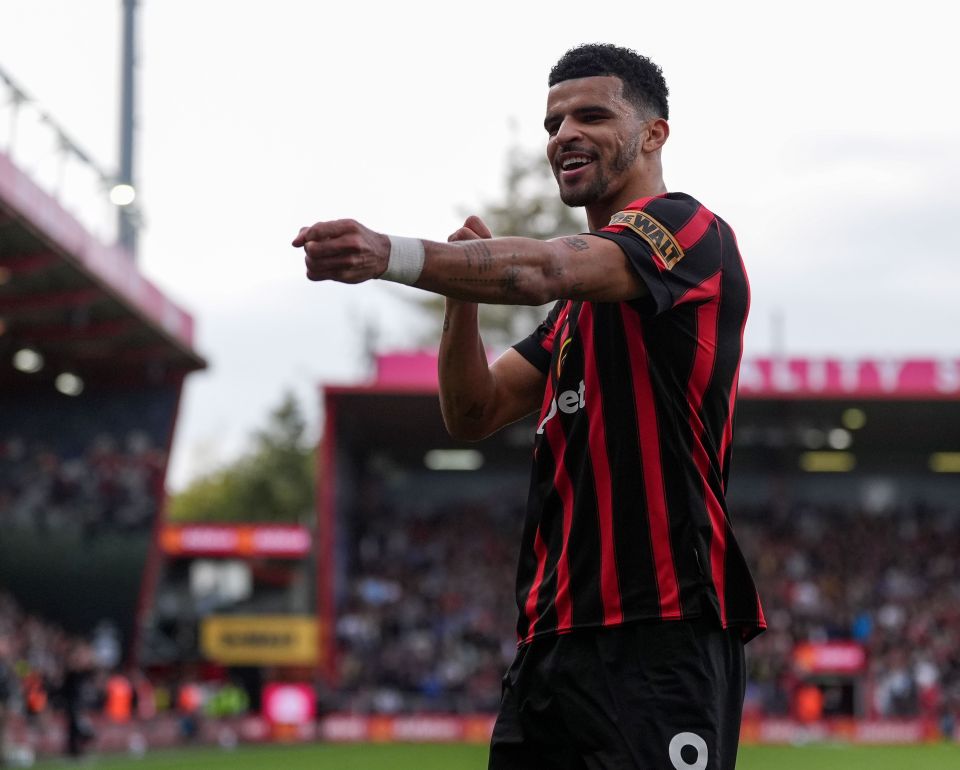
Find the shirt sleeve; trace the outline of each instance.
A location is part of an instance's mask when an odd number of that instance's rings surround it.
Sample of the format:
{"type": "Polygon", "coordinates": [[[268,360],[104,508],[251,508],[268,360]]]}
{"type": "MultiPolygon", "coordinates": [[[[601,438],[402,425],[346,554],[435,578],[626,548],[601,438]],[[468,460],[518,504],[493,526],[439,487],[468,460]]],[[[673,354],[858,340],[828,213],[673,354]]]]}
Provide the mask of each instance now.
{"type": "Polygon", "coordinates": [[[512,346],[516,351],[540,371],[545,374],[549,373],[552,357],[554,340],[562,308],[566,304],[566,300],[560,300],[552,307],[545,320],[527,337],[512,346]]]}
{"type": "Polygon", "coordinates": [[[715,216],[690,196],[641,199],[614,215],[607,226],[589,234],[610,240],[618,244],[649,292],[633,302],[644,316],[656,316],[686,301],[707,299],[718,283],[709,281],[721,270],[722,258],[721,242],[715,216]]]}

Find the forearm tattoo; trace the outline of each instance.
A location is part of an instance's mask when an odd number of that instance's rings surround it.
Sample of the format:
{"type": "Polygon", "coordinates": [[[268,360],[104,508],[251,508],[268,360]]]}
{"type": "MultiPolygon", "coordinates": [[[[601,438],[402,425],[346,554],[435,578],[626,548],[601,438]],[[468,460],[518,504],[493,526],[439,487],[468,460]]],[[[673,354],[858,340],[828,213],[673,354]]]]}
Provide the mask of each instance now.
{"type": "Polygon", "coordinates": [[[464,284],[472,286],[495,286],[500,287],[499,298],[505,300],[513,299],[519,292],[522,274],[520,268],[512,266],[505,269],[501,278],[450,277],[449,282],[464,284]]]}
{"type": "Polygon", "coordinates": [[[464,244],[464,251],[467,267],[472,269],[476,265],[478,273],[484,273],[490,270],[494,266],[495,260],[487,245],[481,241],[475,241],[464,244]]]}
{"type": "MultiPolygon", "coordinates": [[[[495,286],[501,288],[497,299],[508,302],[514,300],[520,289],[523,278],[522,270],[516,263],[519,257],[517,253],[495,256],[485,242],[479,240],[462,243],[464,259],[469,275],[448,278],[449,282],[475,286],[495,286]],[[503,265],[499,278],[490,276],[503,265]]],[[[444,331],[449,327],[445,320],[444,331]]]]}
{"type": "Polygon", "coordinates": [[[517,266],[507,267],[503,275],[502,284],[505,296],[512,295],[516,293],[519,287],[521,271],[517,266]]]}

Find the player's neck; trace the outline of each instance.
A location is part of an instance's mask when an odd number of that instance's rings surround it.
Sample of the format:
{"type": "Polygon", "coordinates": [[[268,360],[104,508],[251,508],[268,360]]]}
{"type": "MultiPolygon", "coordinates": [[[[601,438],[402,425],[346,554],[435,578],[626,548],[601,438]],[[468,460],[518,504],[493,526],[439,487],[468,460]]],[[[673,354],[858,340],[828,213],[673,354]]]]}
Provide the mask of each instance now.
{"type": "Polygon", "coordinates": [[[661,174],[653,178],[638,180],[638,182],[623,189],[613,198],[597,202],[586,207],[589,229],[596,230],[603,228],[608,224],[613,215],[627,207],[632,202],[642,198],[651,197],[664,194],[668,191],[661,174]]]}

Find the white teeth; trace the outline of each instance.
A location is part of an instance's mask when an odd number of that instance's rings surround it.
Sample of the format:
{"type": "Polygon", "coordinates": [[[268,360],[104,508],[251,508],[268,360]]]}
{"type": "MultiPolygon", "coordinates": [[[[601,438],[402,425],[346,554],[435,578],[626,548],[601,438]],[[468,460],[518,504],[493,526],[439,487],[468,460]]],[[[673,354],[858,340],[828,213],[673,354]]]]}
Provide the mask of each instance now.
{"type": "Polygon", "coordinates": [[[567,170],[571,165],[576,164],[586,164],[591,162],[590,158],[586,156],[573,156],[566,159],[562,162],[562,169],[567,170]]]}

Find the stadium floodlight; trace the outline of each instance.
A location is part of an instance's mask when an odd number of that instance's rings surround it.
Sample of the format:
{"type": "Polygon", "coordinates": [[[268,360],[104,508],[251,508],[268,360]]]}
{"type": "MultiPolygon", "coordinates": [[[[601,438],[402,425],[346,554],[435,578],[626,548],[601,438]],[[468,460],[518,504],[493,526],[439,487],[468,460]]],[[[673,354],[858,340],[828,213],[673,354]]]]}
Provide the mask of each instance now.
{"type": "Polygon", "coordinates": [[[844,428],[835,428],[829,431],[827,438],[827,443],[832,449],[839,450],[846,450],[851,446],[853,438],[850,432],[844,428]]]}
{"type": "Polygon", "coordinates": [[[801,436],[804,446],[808,449],[814,450],[822,448],[826,442],[826,436],[823,430],[815,428],[808,428],[801,431],[801,436]]]}
{"type": "Polygon", "coordinates": [[[846,408],[841,416],[841,424],[849,430],[858,430],[864,427],[866,423],[866,415],[863,409],[855,408],[846,408]]]}
{"type": "Polygon", "coordinates": [[[121,207],[127,206],[133,203],[136,197],[136,190],[131,184],[121,183],[113,186],[110,191],[109,196],[111,202],[115,205],[121,207]]]}
{"type": "Polygon", "coordinates": [[[19,371],[30,374],[38,372],[43,368],[44,362],[43,356],[36,350],[29,348],[22,348],[15,353],[12,360],[13,366],[19,371]]]}
{"type": "Polygon", "coordinates": [[[84,386],[83,380],[77,375],[68,372],[64,372],[57,376],[54,384],[57,390],[61,393],[68,396],[78,396],[83,392],[84,386]]]}
{"type": "Polygon", "coordinates": [[[444,449],[435,449],[427,452],[424,457],[424,464],[429,470],[446,471],[474,471],[482,467],[484,463],[484,457],[482,453],[476,450],[444,449]]]}

